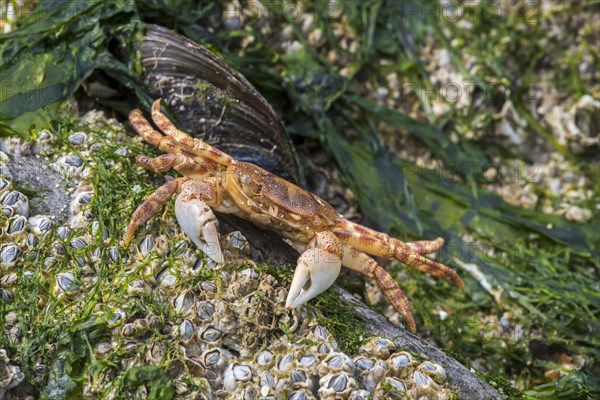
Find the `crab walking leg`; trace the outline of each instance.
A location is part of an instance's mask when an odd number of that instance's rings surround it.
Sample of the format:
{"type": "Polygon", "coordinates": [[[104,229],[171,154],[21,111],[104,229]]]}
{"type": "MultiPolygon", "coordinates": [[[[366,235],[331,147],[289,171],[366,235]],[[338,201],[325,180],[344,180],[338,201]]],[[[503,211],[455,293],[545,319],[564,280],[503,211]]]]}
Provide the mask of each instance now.
{"type": "Polygon", "coordinates": [[[218,185],[216,180],[210,178],[204,181],[192,180],[188,180],[182,184],[175,203],[175,214],[181,228],[194,244],[198,247],[209,257],[218,263],[223,263],[224,260],[219,241],[218,226],[218,221],[213,211],[207,202],[209,202],[214,205],[218,205],[218,185]]]}
{"type": "Polygon", "coordinates": [[[180,143],[186,148],[196,150],[201,157],[210,159],[224,165],[228,165],[235,161],[234,158],[200,140],[192,138],[192,137],[176,128],[172,122],[160,110],[160,105],[161,99],[157,99],[152,106],[152,112],[151,112],[153,121],[160,130],[168,136],[180,143]]]}
{"type": "Polygon", "coordinates": [[[452,283],[461,289],[464,289],[464,283],[456,271],[445,265],[430,259],[411,251],[406,247],[399,247],[395,249],[394,258],[411,267],[429,275],[444,279],[452,283]]]}
{"type": "MultiPolygon", "coordinates": [[[[344,220],[333,229],[340,237],[349,239],[356,242],[357,241],[367,244],[371,243],[385,253],[396,248],[406,247],[420,255],[429,254],[437,251],[444,246],[444,239],[439,237],[434,240],[423,240],[411,242],[403,242],[384,233],[380,232],[374,230],[347,220],[344,220]]],[[[383,254],[382,257],[394,258],[393,254],[383,254]]]]}
{"type": "Polygon", "coordinates": [[[332,285],[340,273],[342,260],[342,244],[338,238],[331,232],[325,231],[316,233],[314,238],[310,241],[304,253],[299,257],[286,302],[286,308],[290,309],[297,308],[324,291],[332,285]]]}
{"type": "MultiPolygon", "coordinates": [[[[406,242],[401,242],[405,245],[411,248],[419,254],[422,255],[428,254],[436,252],[443,247],[444,243],[444,239],[440,237],[432,241],[424,240],[405,243],[406,242]]],[[[400,242],[399,240],[395,239],[396,240],[400,242]]]]}
{"type": "MultiPolygon", "coordinates": [[[[213,161],[215,166],[225,159],[214,159],[213,154],[209,151],[202,151],[199,149],[188,147],[172,138],[163,135],[154,129],[139,109],[133,109],[129,115],[129,120],[138,134],[147,142],[158,147],[166,153],[174,153],[189,157],[200,163],[207,161],[213,161]]],[[[226,160],[228,165],[231,162],[226,160]]],[[[212,149],[217,150],[207,145],[206,145],[212,149]]],[[[167,118],[163,115],[165,119],[167,118]]]]}
{"type": "Polygon", "coordinates": [[[421,247],[421,251],[426,251],[430,249],[437,249],[443,243],[443,239],[439,238],[434,241],[421,241],[408,244],[387,235],[348,221],[344,221],[333,229],[337,236],[341,238],[343,242],[365,253],[390,259],[396,259],[413,268],[430,275],[448,280],[462,289],[465,286],[462,280],[455,271],[445,265],[424,257],[414,247],[421,247]]]}
{"type": "Polygon", "coordinates": [[[179,148],[173,140],[164,136],[153,128],[151,124],[148,122],[139,109],[133,109],[129,115],[129,120],[138,134],[147,142],[158,147],[163,151],[167,153],[175,153],[187,155],[185,149],[179,148]]]}
{"type": "Polygon", "coordinates": [[[127,248],[137,228],[145,223],[152,217],[162,209],[162,208],[178,190],[181,182],[186,180],[186,178],[179,178],[174,180],[167,182],[154,191],[144,202],[140,204],[133,214],[131,219],[127,227],[124,239],[124,244],[127,248]]]}
{"type": "Polygon", "coordinates": [[[191,159],[180,154],[169,153],[153,158],[143,155],[136,156],[136,161],[145,168],[160,174],[164,173],[171,169],[174,169],[183,175],[189,178],[196,179],[204,177],[209,172],[214,169],[211,166],[215,164],[210,160],[206,160],[201,164],[196,162],[191,159]]]}
{"type": "Polygon", "coordinates": [[[416,332],[416,325],[411,310],[411,303],[391,275],[366,254],[348,245],[344,245],[343,250],[342,266],[354,270],[370,278],[374,278],[388,301],[399,314],[403,315],[410,332],[416,332]]]}

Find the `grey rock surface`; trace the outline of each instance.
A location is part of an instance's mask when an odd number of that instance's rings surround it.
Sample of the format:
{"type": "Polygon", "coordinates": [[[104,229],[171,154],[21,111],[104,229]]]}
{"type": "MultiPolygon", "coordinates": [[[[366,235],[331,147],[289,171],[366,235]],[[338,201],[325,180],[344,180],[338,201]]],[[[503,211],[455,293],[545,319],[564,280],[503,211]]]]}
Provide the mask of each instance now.
{"type": "Polygon", "coordinates": [[[18,157],[11,157],[10,162],[6,164],[14,182],[28,192],[30,211],[30,215],[41,214],[55,216],[56,222],[60,224],[66,220],[69,201],[70,197],[66,192],[65,180],[61,175],[50,167],[49,162],[41,158],[37,158],[32,156],[20,156],[18,157]]]}

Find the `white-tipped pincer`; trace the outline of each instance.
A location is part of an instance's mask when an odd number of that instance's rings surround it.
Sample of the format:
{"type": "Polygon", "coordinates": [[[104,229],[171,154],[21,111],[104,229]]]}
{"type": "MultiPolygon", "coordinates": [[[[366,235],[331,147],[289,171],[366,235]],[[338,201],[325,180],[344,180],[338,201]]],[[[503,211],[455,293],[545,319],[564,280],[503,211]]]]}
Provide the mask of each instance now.
{"type": "Polygon", "coordinates": [[[324,291],[332,285],[340,273],[341,266],[341,262],[340,258],[319,248],[311,248],[304,252],[300,257],[297,264],[286,302],[286,308],[294,309],[300,306],[324,291]]]}
{"type": "Polygon", "coordinates": [[[178,196],[175,205],[175,211],[176,217],[180,226],[193,243],[197,246],[210,258],[218,263],[224,263],[224,258],[220,246],[218,229],[218,221],[212,210],[205,202],[199,199],[190,199],[183,196],[178,196]]]}

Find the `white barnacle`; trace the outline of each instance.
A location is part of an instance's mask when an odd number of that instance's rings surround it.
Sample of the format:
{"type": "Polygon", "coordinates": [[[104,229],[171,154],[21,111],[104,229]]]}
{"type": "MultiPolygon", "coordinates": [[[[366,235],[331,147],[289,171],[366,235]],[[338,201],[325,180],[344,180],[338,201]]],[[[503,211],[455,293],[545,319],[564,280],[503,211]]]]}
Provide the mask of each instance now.
{"type": "Polygon", "coordinates": [[[210,349],[205,351],[201,357],[201,361],[202,360],[205,367],[214,370],[224,370],[229,364],[229,360],[234,357],[230,352],[224,349],[220,348],[210,349]]]}
{"type": "Polygon", "coordinates": [[[179,333],[180,337],[185,340],[189,340],[193,337],[194,331],[195,330],[194,326],[190,321],[186,319],[180,324],[179,333]]]}
{"type": "Polygon", "coordinates": [[[431,397],[440,391],[440,387],[429,377],[418,371],[413,372],[413,378],[415,385],[409,392],[410,397],[431,397]]]}
{"type": "Polygon", "coordinates": [[[27,225],[27,219],[23,216],[19,215],[14,217],[9,220],[9,226],[7,232],[10,235],[15,235],[20,233],[24,231],[27,225]]]}
{"type": "Polygon", "coordinates": [[[191,307],[193,303],[193,300],[190,294],[186,291],[184,291],[177,296],[174,301],[174,307],[176,311],[183,314],[187,312],[191,307]]]}
{"type": "Polygon", "coordinates": [[[35,234],[41,235],[47,232],[51,229],[53,224],[49,217],[45,215],[35,215],[32,217],[30,217],[28,221],[35,234]]]}
{"type": "Polygon", "coordinates": [[[62,226],[57,229],[57,235],[62,239],[66,239],[70,231],[70,228],[66,226],[62,226]]]}
{"type": "Polygon", "coordinates": [[[117,247],[113,246],[109,248],[108,254],[111,261],[116,263],[119,259],[119,251],[117,247]]]}
{"type": "Polygon", "coordinates": [[[346,355],[342,353],[330,353],[325,359],[323,363],[327,366],[329,370],[340,371],[353,372],[355,368],[353,361],[346,355]]]}
{"type": "Polygon", "coordinates": [[[293,365],[292,363],[294,359],[294,357],[292,353],[287,353],[287,354],[279,358],[277,364],[277,370],[283,373],[286,373],[291,369],[293,365]]]}
{"type": "Polygon", "coordinates": [[[350,395],[349,400],[366,400],[370,398],[371,398],[371,396],[369,392],[365,390],[361,389],[356,391],[355,391],[350,395]]]}
{"type": "Polygon", "coordinates": [[[215,366],[221,361],[221,356],[219,351],[217,350],[212,350],[205,353],[204,358],[204,363],[206,367],[210,367],[215,366]]]}
{"type": "Polygon", "coordinates": [[[273,375],[268,371],[266,371],[261,374],[260,383],[261,387],[266,387],[271,389],[274,388],[275,384],[275,379],[273,375]]]}
{"type": "Polygon", "coordinates": [[[209,326],[201,333],[201,337],[203,341],[210,342],[214,342],[218,340],[221,336],[222,333],[218,330],[211,326],[209,326]]]}
{"type": "Polygon", "coordinates": [[[406,352],[398,352],[400,353],[395,353],[391,356],[390,361],[390,365],[393,369],[397,370],[408,367],[410,364],[414,363],[414,361],[413,356],[406,352]]]}
{"type": "Polygon", "coordinates": [[[201,302],[196,303],[196,307],[197,311],[196,312],[197,316],[204,320],[210,320],[212,317],[215,311],[215,309],[214,305],[208,302],[203,301],[201,302]]]}
{"type": "Polygon", "coordinates": [[[177,276],[176,276],[172,273],[171,272],[169,267],[165,268],[157,274],[156,279],[160,286],[167,288],[171,288],[175,286],[177,284],[178,280],[177,276]]]}
{"type": "Polygon", "coordinates": [[[406,388],[404,384],[401,381],[391,377],[387,377],[389,378],[386,378],[385,382],[389,384],[390,389],[390,394],[397,395],[402,395],[406,392],[406,388]]]}
{"type": "Polygon", "coordinates": [[[321,354],[326,354],[331,352],[332,350],[330,346],[326,343],[323,343],[318,346],[318,350],[317,351],[321,354]]]}
{"type": "Polygon", "coordinates": [[[0,301],[1,299],[3,303],[7,304],[11,302],[14,298],[14,294],[11,290],[3,288],[1,289],[0,290],[0,301]]]}
{"type": "Polygon", "coordinates": [[[224,386],[228,391],[233,392],[236,388],[238,382],[246,382],[251,380],[253,376],[251,368],[247,365],[241,364],[232,364],[225,370],[223,382],[224,386]]]}
{"type": "Polygon", "coordinates": [[[354,378],[353,378],[346,372],[342,372],[340,373],[331,373],[326,375],[319,380],[320,387],[319,391],[319,395],[324,398],[336,398],[340,397],[345,398],[351,394],[356,388],[357,384],[354,378]]]}
{"type": "Polygon", "coordinates": [[[310,356],[304,356],[300,358],[299,363],[301,365],[305,367],[309,367],[315,364],[316,364],[317,360],[316,357],[312,356],[308,355],[310,356]]]}
{"type": "Polygon", "coordinates": [[[14,262],[19,254],[19,248],[13,244],[8,245],[4,246],[0,249],[0,258],[2,261],[2,266],[10,267],[14,265],[14,262]]]}
{"type": "Polygon", "coordinates": [[[68,139],[70,144],[76,146],[78,146],[84,144],[87,139],[87,137],[86,133],[82,132],[75,132],[74,134],[70,135],[68,139]]]}
{"type": "Polygon", "coordinates": [[[151,234],[147,234],[144,238],[140,244],[139,249],[142,254],[142,255],[146,256],[153,249],[155,244],[155,240],[153,236],[151,234]]]}
{"type": "Polygon", "coordinates": [[[256,362],[260,365],[264,367],[268,367],[271,363],[273,359],[273,353],[269,350],[265,349],[259,353],[256,359],[256,362]]]}
{"type": "Polygon", "coordinates": [[[216,290],[216,285],[212,282],[205,281],[200,284],[201,289],[204,291],[214,293],[216,290]]]}
{"type": "Polygon", "coordinates": [[[27,197],[22,193],[17,191],[13,191],[7,194],[2,201],[3,205],[8,206],[12,208],[15,214],[20,215],[27,217],[29,214],[29,202],[27,197]]]}
{"type": "Polygon", "coordinates": [[[424,387],[430,386],[432,382],[431,378],[430,378],[419,371],[415,371],[413,375],[413,378],[417,386],[424,387]]]}
{"type": "Polygon", "coordinates": [[[329,380],[327,384],[327,388],[332,390],[336,392],[342,392],[345,390],[348,383],[348,377],[346,374],[342,373],[342,374],[332,376],[329,380]]]}
{"type": "Polygon", "coordinates": [[[313,334],[316,339],[319,340],[326,340],[329,336],[329,334],[325,328],[319,325],[319,326],[316,327],[313,334]]]}
{"type": "Polygon", "coordinates": [[[304,383],[307,381],[307,377],[305,373],[305,372],[302,371],[297,369],[295,369],[290,372],[290,376],[291,380],[295,383],[304,383]]]}
{"type": "MultiPolygon", "coordinates": [[[[10,189],[11,187],[11,183],[9,180],[2,178],[0,178],[0,193],[1,193],[6,189],[10,189]]],[[[3,172],[5,171],[3,170],[2,170],[3,172]]]]}
{"type": "Polygon", "coordinates": [[[75,276],[71,273],[68,272],[64,273],[59,273],[56,277],[56,283],[58,288],[63,292],[71,293],[79,289],[79,286],[75,282],[75,276]]]}
{"type": "Polygon", "coordinates": [[[436,382],[440,383],[446,380],[447,375],[445,369],[441,366],[439,364],[435,364],[429,361],[424,361],[418,368],[418,370],[435,380],[436,382]]]}
{"type": "Polygon", "coordinates": [[[88,245],[87,240],[83,237],[77,237],[79,238],[74,238],[70,241],[71,247],[75,248],[76,249],[80,249],[84,248],[88,245]]]}
{"type": "Polygon", "coordinates": [[[291,400],[308,400],[309,398],[305,390],[300,390],[292,393],[288,399],[291,400]]]}
{"type": "Polygon", "coordinates": [[[361,351],[363,351],[379,359],[387,359],[394,350],[395,346],[391,340],[384,338],[374,338],[365,345],[361,347],[361,351]]]}
{"type": "Polygon", "coordinates": [[[38,243],[38,239],[32,234],[29,234],[27,238],[27,244],[30,248],[34,248],[38,243]]]}

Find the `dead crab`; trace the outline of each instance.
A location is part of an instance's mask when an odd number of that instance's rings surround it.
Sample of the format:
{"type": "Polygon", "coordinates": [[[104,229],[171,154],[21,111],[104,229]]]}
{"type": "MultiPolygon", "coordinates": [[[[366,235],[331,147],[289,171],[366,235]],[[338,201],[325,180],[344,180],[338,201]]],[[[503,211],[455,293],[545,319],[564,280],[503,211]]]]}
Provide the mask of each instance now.
{"type": "Polygon", "coordinates": [[[398,260],[409,266],[433,276],[445,278],[463,289],[464,284],[453,269],[422,256],[436,251],[443,246],[443,239],[405,243],[387,235],[348,221],[324,200],[279,177],[253,164],[239,161],[213,147],[178,130],[160,110],[160,98],[152,105],[152,119],[165,136],[154,129],[139,110],[133,110],[128,117],[141,138],[168,153],[155,158],[139,155],[136,161],[146,168],[159,173],[174,169],[184,176],[167,182],[150,195],[135,211],[127,228],[124,241],[128,246],[137,228],[155,215],[176,193],[175,213],[180,226],[187,236],[211,258],[218,263],[224,262],[219,242],[218,223],[213,210],[224,213],[231,213],[250,221],[260,227],[275,230],[288,240],[301,252],[286,302],[287,308],[296,308],[321,293],[333,284],[343,266],[359,272],[375,280],[394,309],[403,315],[410,330],[416,331],[409,301],[390,274],[366,254],[398,260]]]}

